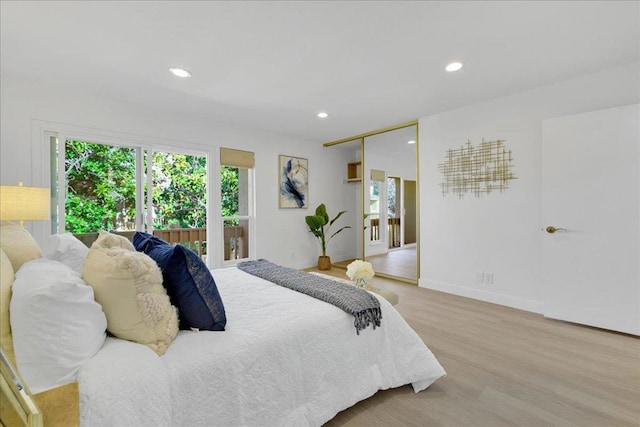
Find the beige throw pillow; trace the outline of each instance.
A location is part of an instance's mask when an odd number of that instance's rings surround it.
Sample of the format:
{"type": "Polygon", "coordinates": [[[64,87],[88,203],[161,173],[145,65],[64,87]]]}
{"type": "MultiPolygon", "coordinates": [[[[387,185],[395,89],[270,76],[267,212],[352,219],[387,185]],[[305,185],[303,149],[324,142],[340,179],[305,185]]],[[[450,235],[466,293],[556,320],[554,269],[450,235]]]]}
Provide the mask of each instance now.
{"type": "Polygon", "coordinates": [[[12,291],[11,288],[14,281],[14,272],[10,261],[3,249],[0,249],[0,345],[15,367],[15,362],[14,349],[10,324],[9,310],[12,291]]]}
{"type": "Polygon", "coordinates": [[[178,333],[178,321],[177,310],[171,304],[165,289],[162,284],[162,274],[156,263],[144,253],[136,252],[131,243],[125,238],[110,233],[102,232],[91,247],[83,268],[83,279],[93,287],[96,301],[101,304],[107,319],[107,330],[115,336],[149,346],[159,355],[163,354],[178,333]]]}
{"type": "Polygon", "coordinates": [[[6,221],[3,221],[0,225],[0,245],[11,262],[14,272],[17,272],[23,263],[42,257],[42,253],[38,244],[28,231],[23,227],[18,224],[6,221]]]}

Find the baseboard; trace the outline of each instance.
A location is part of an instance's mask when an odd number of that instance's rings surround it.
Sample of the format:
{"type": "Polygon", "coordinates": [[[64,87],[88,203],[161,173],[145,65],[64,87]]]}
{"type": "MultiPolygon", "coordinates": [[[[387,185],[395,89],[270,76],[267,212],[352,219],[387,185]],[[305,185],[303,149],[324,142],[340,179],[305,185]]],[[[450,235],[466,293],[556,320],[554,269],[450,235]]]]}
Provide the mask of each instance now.
{"type": "MultiPolygon", "coordinates": [[[[286,264],[286,266],[292,268],[300,270],[316,267],[318,262],[318,256],[314,257],[305,257],[286,264]]],[[[334,262],[339,262],[342,260],[355,259],[354,254],[337,253],[333,253],[329,255],[333,263],[334,262]]]]}
{"type": "Polygon", "coordinates": [[[305,260],[292,263],[286,265],[287,267],[292,268],[298,270],[302,270],[310,268],[317,266],[317,257],[314,261],[309,260],[305,260]]]}
{"type": "Polygon", "coordinates": [[[542,314],[542,303],[538,301],[515,297],[483,290],[470,288],[462,286],[421,278],[419,281],[419,287],[430,289],[452,294],[475,299],[496,304],[523,310],[542,314]]]}

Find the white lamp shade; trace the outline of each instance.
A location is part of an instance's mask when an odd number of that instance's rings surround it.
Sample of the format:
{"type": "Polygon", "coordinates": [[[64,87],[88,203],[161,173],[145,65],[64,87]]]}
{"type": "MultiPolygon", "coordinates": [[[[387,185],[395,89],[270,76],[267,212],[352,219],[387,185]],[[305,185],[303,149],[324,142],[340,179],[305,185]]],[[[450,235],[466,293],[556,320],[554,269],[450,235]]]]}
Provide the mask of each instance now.
{"type": "Polygon", "coordinates": [[[0,186],[0,219],[5,220],[18,220],[22,221],[29,220],[45,220],[50,218],[50,192],[48,188],[31,187],[21,186],[0,186]]]}

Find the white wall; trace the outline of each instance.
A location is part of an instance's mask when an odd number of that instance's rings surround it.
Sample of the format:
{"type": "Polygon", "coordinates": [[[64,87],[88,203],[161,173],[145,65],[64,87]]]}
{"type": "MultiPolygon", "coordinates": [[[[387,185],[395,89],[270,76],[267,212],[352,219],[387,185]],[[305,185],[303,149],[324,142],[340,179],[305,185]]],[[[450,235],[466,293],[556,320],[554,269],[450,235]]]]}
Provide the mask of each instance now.
{"type": "MultiPolygon", "coordinates": [[[[2,76],[0,91],[0,158],[0,184],[13,185],[22,180],[27,185],[39,185],[47,162],[34,160],[47,155],[43,153],[32,153],[32,140],[36,143],[41,136],[32,131],[34,124],[43,121],[80,127],[88,129],[91,133],[117,135],[130,140],[181,146],[197,149],[215,150],[220,146],[255,151],[257,257],[296,268],[308,267],[316,264],[320,249],[314,237],[307,231],[304,216],[312,213],[317,205],[324,202],[330,211],[354,210],[353,201],[346,193],[333,191],[336,186],[341,186],[347,161],[342,151],[323,148],[321,144],[298,140],[288,137],[233,125],[216,123],[214,117],[210,121],[194,120],[189,117],[170,114],[161,110],[153,111],[132,104],[110,100],[103,94],[82,93],[68,87],[56,87],[13,77],[2,76]],[[309,209],[278,210],[278,154],[295,155],[309,159],[309,209]]],[[[329,247],[329,255],[336,258],[354,257],[356,249],[355,237],[344,231],[334,239],[329,247]]],[[[37,236],[47,225],[33,223],[28,226],[37,236]]]]}
{"type": "Polygon", "coordinates": [[[572,79],[499,99],[420,119],[420,162],[421,276],[419,282],[421,286],[537,312],[541,309],[543,223],[541,218],[542,188],[542,121],[550,118],[636,103],[640,100],[640,63],[630,65],[572,79]],[[444,161],[447,148],[458,148],[468,140],[477,145],[482,140],[503,139],[514,156],[513,171],[517,177],[505,193],[490,193],[479,198],[469,194],[460,200],[454,194],[443,197],[439,184],[443,179],[437,165],[444,161]],[[494,273],[493,284],[475,284],[476,272],[494,273]]]}

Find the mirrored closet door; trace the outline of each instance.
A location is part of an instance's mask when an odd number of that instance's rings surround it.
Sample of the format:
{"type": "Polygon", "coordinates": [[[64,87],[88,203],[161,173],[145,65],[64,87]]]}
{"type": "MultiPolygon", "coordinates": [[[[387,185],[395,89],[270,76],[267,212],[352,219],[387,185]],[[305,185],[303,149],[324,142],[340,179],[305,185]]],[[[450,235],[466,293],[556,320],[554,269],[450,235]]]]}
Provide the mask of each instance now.
{"type": "Polygon", "coordinates": [[[364,209],[365,224],[363,237],[365,259],[373,264],[374,270],[378,273],[417,282],[418,276],[417,241],[417,195],[416,191],[417,171],[417,124],[399,129],[364,137],[363,174],[365,180],[364,209]]]}
{"type": "MultiPolygon", "coordinates": [[[[347,181],[353,184],[347,191],[356,190],[359,194],[357,225],[358,235],[358,251],[357,258],[371,262],[377,275],[395,278],[416,284],[419,276],[419,254],[418,236],[419,221],[417,184],[418,178],[417,157],[418,135],[417,122],[410,123],[372,132],[327,144],[335,149],[350,150],[354,160],[347,165],[347,181]]],[[[333,264],[340,267],[346,267],[352,259],[333,264]]]]}

